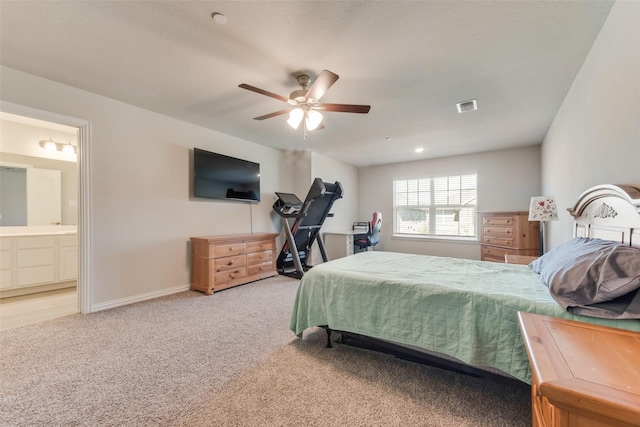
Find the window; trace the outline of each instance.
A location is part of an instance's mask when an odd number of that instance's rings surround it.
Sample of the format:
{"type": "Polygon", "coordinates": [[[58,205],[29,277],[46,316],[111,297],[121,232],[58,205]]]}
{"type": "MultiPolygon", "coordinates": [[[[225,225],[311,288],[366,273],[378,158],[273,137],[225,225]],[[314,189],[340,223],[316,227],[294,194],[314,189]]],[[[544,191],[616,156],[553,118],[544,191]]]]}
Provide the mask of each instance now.
{"type": "Polygon", "coordinates": [[[462,175],[398,180],[394,180],[394,233],[406,235],[422,235],[444,237],[476,237],[477,183],[477,174],[462,175]]]}

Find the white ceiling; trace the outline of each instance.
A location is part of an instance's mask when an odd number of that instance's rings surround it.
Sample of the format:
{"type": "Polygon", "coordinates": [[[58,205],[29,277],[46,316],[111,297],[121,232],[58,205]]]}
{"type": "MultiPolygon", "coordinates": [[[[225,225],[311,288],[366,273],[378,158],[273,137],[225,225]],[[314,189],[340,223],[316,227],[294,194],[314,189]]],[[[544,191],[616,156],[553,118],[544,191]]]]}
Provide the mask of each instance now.
{"type": "Polygon", "coordinates": [[[146,1],[0,1],[0,60],[1,64],[258,143],[281,149],[306,149],[359,166],[437,157],[540,144],[609,12],[613,1],[146,1]],[[321,102],[372,105],[369,115],[325,112],[324,129],[310,133],[305,143],[301,129],[295,131],[286,124],[287,115],[256,122],[255,117],[286,108],[288,104],[237,87],[242,82],[285,96],[299,87],[294,76],[303,71],[314,77],[325,68],[341,76],[321,102]],[[471,99],[478,100],[479,111],[457,114],[455,103],[471,99]],[[229,21],[224,25],[215,24],[210,13],[223,13],[229,21]],[[421,155],[414,152],[416,147],[425,148],[421,155]]]}

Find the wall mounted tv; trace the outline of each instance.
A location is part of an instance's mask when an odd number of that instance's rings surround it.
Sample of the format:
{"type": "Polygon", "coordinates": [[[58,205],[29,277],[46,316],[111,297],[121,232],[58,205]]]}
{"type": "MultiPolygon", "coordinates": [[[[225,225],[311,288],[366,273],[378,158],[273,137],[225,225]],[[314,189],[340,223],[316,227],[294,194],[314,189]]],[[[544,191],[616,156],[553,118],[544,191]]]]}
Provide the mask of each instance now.
{"type": "Polygon", "coordinates": [[[253,162],[203,150],[194,147],[194,173],[193,188],[195,197],[230,200],[249,201],[260,201],[260,165],[253,162]]]}

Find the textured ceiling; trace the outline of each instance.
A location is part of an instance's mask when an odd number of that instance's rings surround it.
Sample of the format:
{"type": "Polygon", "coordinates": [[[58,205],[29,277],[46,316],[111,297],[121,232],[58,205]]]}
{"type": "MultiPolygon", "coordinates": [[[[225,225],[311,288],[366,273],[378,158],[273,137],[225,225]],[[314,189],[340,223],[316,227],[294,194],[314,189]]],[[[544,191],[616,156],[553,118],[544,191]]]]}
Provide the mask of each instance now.
{"type": "Polygon", "coordinates": [[[1,1],[0,6],[0,60],[1,64],[261,144],[283,149],[306,149],[359,166],[438,157],[536,144],[541,142],[611,8],[613,1],[211,1],[1,1]],[[372,105],[369,115],[325,112],[324,129],[310,133],[305,143],[301,129],[295,131],[286,124],[286,115],[258,122],[251,118],[288,107],[280,101],[238,88],[242,82],[285,96],[299,87],[294,76],[303,70],[313,78],[325,68],[341,76],[323,98],[322,102],[372,105]],[[477,98],[479,110],[458,115],[455,103],[477,98]],[[221,12],[229,19],[225,26],[214,23],[210,13],[221,12]],[[414,148],[423,146],[424,152],[416,154],[414,148]]]}

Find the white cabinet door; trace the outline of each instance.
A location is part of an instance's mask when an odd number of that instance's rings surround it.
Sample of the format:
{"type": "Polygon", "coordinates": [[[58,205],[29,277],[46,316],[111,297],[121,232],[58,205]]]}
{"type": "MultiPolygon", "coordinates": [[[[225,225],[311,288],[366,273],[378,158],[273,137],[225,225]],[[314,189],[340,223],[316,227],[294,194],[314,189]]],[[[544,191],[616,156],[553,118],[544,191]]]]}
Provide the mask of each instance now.
{"type": "Polygon", "coordinates": [[[59,260],[58,281],[76,280],[78,275],[78,257],[77,238],[77,234],[66,236],[60,236],[58,239],[59,249],[58,247],[59,260]]]}
{"type": "Polygon", "coordinates": [[[32,226],[53,225],[57,225],[61,224],[61,172],[58,170],[53,170],[33,168],[27,168],[27,225],[32,226]]]}

